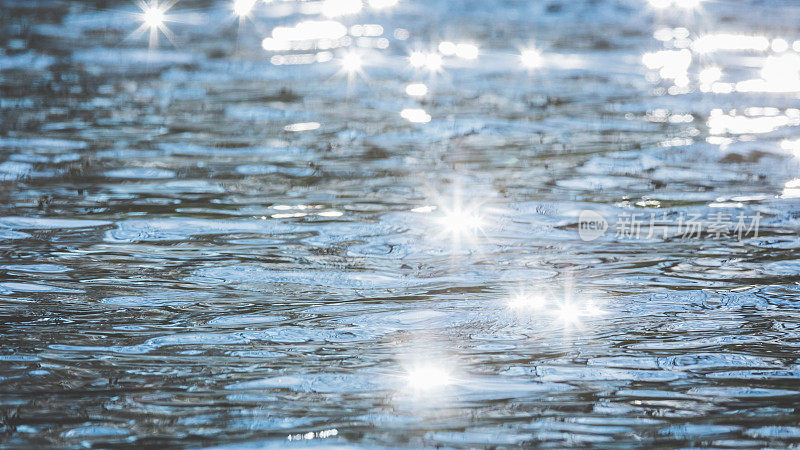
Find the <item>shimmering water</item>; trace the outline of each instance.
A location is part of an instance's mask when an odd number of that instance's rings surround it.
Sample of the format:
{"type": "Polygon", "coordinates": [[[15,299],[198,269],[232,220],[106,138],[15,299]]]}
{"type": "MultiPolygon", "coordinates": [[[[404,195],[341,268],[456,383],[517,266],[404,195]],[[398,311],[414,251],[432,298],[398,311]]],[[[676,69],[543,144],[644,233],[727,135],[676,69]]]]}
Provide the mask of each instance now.
{"type": "Polygon", "coordinates": [[[793,1],[672,1],[608,0],[580,1],[356,1],[237,3],[237,18],[229,1],[180,1],[167,11],[164,31],[150,31],[137,5],[125,1],[3,0],[0,24],[0,442],[8,448],[321,445],[486,447],[515,445],[779,447],[800,443],[800,311],[798,300],[800,232],[800,5],[793,1]],[[604,234],[578,233],[582,217],[608,223],[604,234]]]}

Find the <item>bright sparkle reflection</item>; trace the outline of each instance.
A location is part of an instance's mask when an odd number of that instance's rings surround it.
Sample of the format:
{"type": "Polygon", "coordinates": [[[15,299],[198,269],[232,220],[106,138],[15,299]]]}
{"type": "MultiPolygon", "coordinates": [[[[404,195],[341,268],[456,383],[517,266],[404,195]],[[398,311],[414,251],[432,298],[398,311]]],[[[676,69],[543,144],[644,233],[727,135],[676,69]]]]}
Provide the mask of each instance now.
{"type": "Polygon", "coordinates": [[[405,90],[407,95],[415,97],[425,96],[428,92],[428,89],[426,85],[422,83],[413,83],[406,86],[405,90]]]}
{"type": "Polygon", "coordinates": [[[668,7],[672,2],[672,0],[648,0],[650,5],[654,7],[655,8],[662,9],[668,7]]]}
{"type": "Polygon", "coordinates": [[[138,4],[141,10],[140,19],[142,23],[131,35],[131,37],[137,37],[149,31],[149,44],[151,49],[156,48],[159,31],[162,33],[172,42],[174,36],[165,24],[168,20],[166,13],[178,0],[171,0],[164,4],[159,4],[158,0],[148,0],[150,1],[140,0],[138,4]]]}
{"type": "Polygon", "coordinates": [[[339,17],[341,16],[355,14],[361,11],[363,5],[361,0],[324,0],[322,4],[322,14],[328,17],[339,17]]]}
{"type": "Polygon", "coordinates": [[[677,7],[685,9],[694,9],[699,7],[702,1],[703,0],[675,0],[674,3],[677,7]]]}
{"type": "Polygon", "coordinates": [[[240,17],[244,17],[249,15],[254,7],[257,0],[234,0],[233,5],[233,10],[234,14],[240,17]]]}
{"type": "Polygon", "coordinates": [[[750,36],[741,34],[722,33],[701,36],[692,42],[691,48],[698,53],[707,53],[719,51],[766,51],[770,46],[770,40],[763,36],[750,36]]]}
{"type": "Polygon", "coordinates": [[[659,9],[664,9],[673,5],[679,8],[686,9],[694,9],[699,7],[703,0],[648,0],[649,4],[653,7],[659,9]]]}
{"type": "Polygon", "coordinates": [[[142,16],[143,21],[148,27],[153,28],[157,28],[163,25],[165,16],[163,11],[159,9],[156,2],[155,6],[151,5],[147,6],[143,11],[142,16]]]}
{"type": "Polygon", "coordinates": [[[321,40],[325,39],[330,40],[334,40],[344,37],[347,33],[347,28],[342,24],[336,21],[315,21],[311,20],[301,22],[294,26],[290,27],[280,26],[273,29],[272,34],[272,38],[277,41],[298,41],[321,40]]]}
{"type": "Polygon", "coordinates": [[[392,7],[397,5],[398,0],[369,0],[369,4],[371,8],[378,9],[384,9],[392,7]]]}
{"type": "Polygon", "coordinates": [[[409,62],[412,67],[417,68],[424,68],[431,72],[439,72],[442,68],[442,58],[440,54],[434,52],[426,53],[419,51],[413,51],[409,56],[409,62]]]}
{"type": "Polygon", "coordinates": [[[439,72],[442,67],[442,60],[441,56],[435,53],[429,53],[425,59],[425,68],[431,72],[439,72]]]}
{"type": "Polygon", "coordinates": [[[358,54],[350,52],[352,53],[347,53],[341,58],[340,63],[343,70],[349,74],[353,74],[360,71],[362,67],[362,59],[358,54]]]}
{"type": "Polygon", "coordinates": [[[572,302],[566,301],[559,305],[557,312],[557,315],[564,325],[570,326],[575,325],[579,325],[581,317],[581,312],[580,308],[572,302]]]}
{"type": "Polygon", "coordinates": [[[401,111],[400,114],[401,117],[412,123],[427,123],[431,121],[431,117],[424,109],[416,108],[406,108],[401,111]]]}
{"type": "Polygon", "coordinates": [[[418,68],[422,67],[425,63],[426,58],[425,54],[419,51],[413,51],[409,56],[409,62],[412,67],[418,68]]]}
{"type": "Polygon", "coordinates": [[[439,389],[451,384],[452,380],[449,372],[443,368],[430,365],[424,365],[412,368],[408,370],[407,377],[408,383],[411,388],[417,391],[429,391],[439,389]]]}
{"type": "Polygon", "coordinates": [[[705,69],[704,69],[699,73],[698,78],[701,84],[708,85],[720,80],[722,76],[722,72],[720,68],[716,67],[710,67],[705,69]]]}
{"type": "Polygon", "coordinates": [[[781,198],[800,198],[800,179],[793,179],[793,180],[786,182],[782,193],[781,198]]]}
{"type": "Polygon", "coordinates": [[[458,43],[455,48],[455,55],[459,58],[467,60],[474,60],[478,58],[479,53],[479,49],[476,45],[468,43],[458,43]]]}
{"type": "Polygon", "coordinates": [[[456,43],[449,41],[443,41],[439,44],[438,49],[440,53],[446,56],[451,56],[456,54],[456,43]]]}
{"type": "Polygon", "coordinates": [[[520,52],[520,56],[519,56],[521,64],[527,69],[534,69],[540,67],[542,63],[542,58],[541,53],[538,49],[530,48],[528,49],[524,49],[520,52]]]}
{"type": "Polygon", "coordinates": [[[542,309],[545,305],[545,299],[539,295],[524,293],[520,293],[513,295],[508,304],[509,308],[513,310],[525,311],[538,310],[542,309]]]}
{"type": "Polygon", "coordinates": [[[458,203],[450,208],[442,207],[443,216],[438,221],[446,233],[450,235],[455,239],[459,240],[463,238],[474,238],[482,229],[485,221],[476,208],[462,205],[458,203]]]}
{"type": "Polygon", "coordinates": [[[800,90],[800,57],[796,54],[784,54],[780,56],[771,56],[767,58],[761,71],[762,78],[770,85],[775,88],[785,91],[800,90]]]}
{"type": "Polygon", "coordinates": [[[789,43],[785,40],[781,38],[775,38],[771,43],[771,48],[774,52],[781,53],[787,51],[789,47],[789,43]]]}

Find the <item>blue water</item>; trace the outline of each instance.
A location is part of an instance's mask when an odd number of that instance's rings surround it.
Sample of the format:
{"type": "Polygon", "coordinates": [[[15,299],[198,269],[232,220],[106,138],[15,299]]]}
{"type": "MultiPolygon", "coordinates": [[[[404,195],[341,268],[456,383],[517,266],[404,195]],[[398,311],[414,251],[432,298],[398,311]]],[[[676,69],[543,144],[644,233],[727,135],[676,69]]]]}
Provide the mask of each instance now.
{"type": "Polygon", "coordinates": [[[230,1],[179,1],[164,13],[164,30],[142,28],[142,10],[128,1],[3,0],[0,23],[0,443],[4,447],[218,447],[326,446],[365,447],[783,447],[800,444],[800,307],[800,238],[800,5],[791,1],[676,1],[662,9],[658,0],[532,1],[258,1],[246,16],[236,17],[230,1]]]}

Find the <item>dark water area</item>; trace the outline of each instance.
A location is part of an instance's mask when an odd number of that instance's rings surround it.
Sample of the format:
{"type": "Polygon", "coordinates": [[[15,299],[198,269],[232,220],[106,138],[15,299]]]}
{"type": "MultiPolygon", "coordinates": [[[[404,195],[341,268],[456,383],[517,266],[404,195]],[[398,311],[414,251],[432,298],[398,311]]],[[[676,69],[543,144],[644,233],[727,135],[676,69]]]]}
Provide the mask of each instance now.
{"type": "Polygon", "coordinates": [[[396,447],[784,447],[800,444],[800,237],[800,4],[793,1],[596,0],[592,1],[192,1],[141,3],[122,1],[1,0],[0,27],[0,445],[5,448],[217,447],[250,448],[291,446],[396,447]]]}

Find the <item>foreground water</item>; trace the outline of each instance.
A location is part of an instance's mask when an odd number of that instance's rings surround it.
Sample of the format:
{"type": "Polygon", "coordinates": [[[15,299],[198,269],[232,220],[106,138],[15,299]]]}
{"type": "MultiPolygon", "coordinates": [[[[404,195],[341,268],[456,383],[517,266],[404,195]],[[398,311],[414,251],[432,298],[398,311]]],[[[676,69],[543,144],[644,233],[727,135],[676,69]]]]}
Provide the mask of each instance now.
{"type": "Polygon", "coordinates": [[[491,447],[512,445],[773,447],[800,443],[800,347],[799,176],[800,6],[793,2],[677,2],[663,10],[641,1],[455,2],[413,0],[357,2],[259,2],[241,22],[232,14],[230,2],[181,1],[165,14],[174,45],[159,30],[149,51],[150,30],[130,36],[143,19],[132,3],[4,0],[2,13],[0,69],[0,408],[3,446],[250,446],[314,445],[491,447]],[[306,28],[272,30],[306,21],[306,28]]]}

